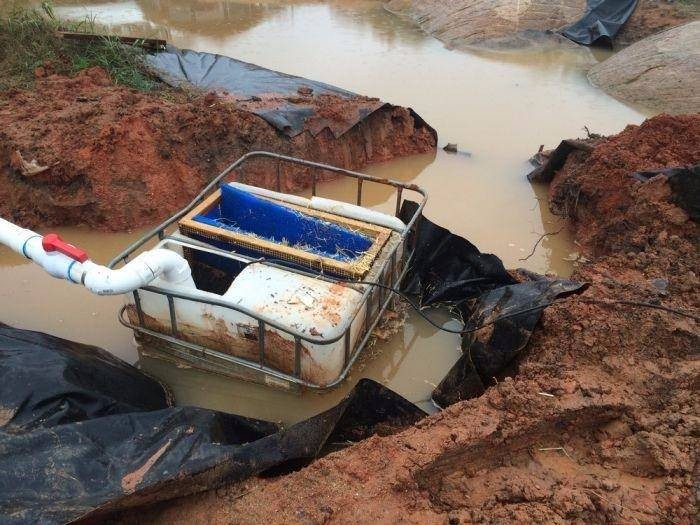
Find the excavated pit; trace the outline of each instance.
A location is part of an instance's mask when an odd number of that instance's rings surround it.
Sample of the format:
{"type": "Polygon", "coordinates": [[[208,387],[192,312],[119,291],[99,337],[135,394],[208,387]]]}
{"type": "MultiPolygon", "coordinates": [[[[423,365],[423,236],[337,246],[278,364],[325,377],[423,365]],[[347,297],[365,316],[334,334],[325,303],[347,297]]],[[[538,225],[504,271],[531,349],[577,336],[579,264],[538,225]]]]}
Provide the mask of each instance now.
{"type": "MultiPolygon", "coordinates": [[[[338,137],[325,127],[315,134],[305,131],[291,138],[278,131],[261,118],[212,93],[193,97],[177,92],[168,97],[142,93],[113,85],[103,70],[94,68],[81,72],[73,78],[55,75],[38,79],[34,90],[0,93],[0,215],[26,227],[79,225],[102,230],[117,231],[130,230],[165,219],[188,203],[210,179],[243,154],[256,150],[265,150],[352,169],[401,156],[434,151],[436,145],[436,133],[407,108],[384,105],[338,137]]],[[[308,102],[332,122],[334,117],[333,108],[341,115],[344,105],[353,105],[356,101],[323,95],[308,102]]],[[[311,181],[301,169],[284,169],[281,179],[281,191],[291,192],[310,187],[311,181]]],[[[246,173],[247,181],[274,188],[276,173],[266,167],[246,173]]]]}
{"type": "Polygon", "coordinates": [[[498,521],[692,523],[696,512],[697,417],[698,349],[698,279],[700,226],[674,203],[665,174],[643,183],[629,176],[629,170],[649,170],[677,163],[699,163],[698,115],[676,117],[660,116],[608,138],[600,138],[588,155],[571,156],[555,174],[552,190],[554,201],[569,178],[583,189],[574,218],[577,232],[592,261],[578,267],[572,278],[590,283],[587,289],[546,309],[529,345],[518,361],[516,375],[498,380],[479,398],[457,403],[395,436],[371,438],[319,460],[298,472],[272,479],[255,479],[123,516],[123,523],[170,523],[174,518],[222,524],[231,520],[247,523],[333,522],[365,521],[443,523],[498,521]],[[604,243],[595,243],[596,233],[609,227],[610,221],[626,223],[627,229],[604,243]],[[643,146],[649,143],[666,146],[654,154],[643,146]]]}
{"type": "MultiPolygon", "coordinates": [[[[453,406],[395,437],[375,437],[318,461],[298,473],[269,480],[255,479],[125,516],[125,522],[234,522],[412,521],[430,523],[488,521],[678,522],[691,524],[695,505],[693,464],[697,464],[697,323],[664,311],[588,302],[617,300],[644,301],[697,313],[698,228],[670,201],[670,186],[661,178],[643,186],[629,180],[627,172],[697,162],[697,117],[659,118],[602,141],[593,153],[572,156],[552,186],[553,203],[568,202],[563,209],[574,221],[578,239],[594,262],[579,265],[573,277],[593,283],[583,298],[571,298],[546,310],[539,329],[510,377],[501,377],[482,397],[453,406]],[[601,235],[612,226],[610,242],[601,235]]],[[[232,152],[238,136],[250,137],[253,145],[281,139],[273,133],[260,135],[256,119],[244,119],[232,108],[221,113],[220,99],[183,100],[186,114],[180,118],[148,110],[150,98],[127,92],[127,100],[103,118],[119,121],[118,137],[126,137],[131,158],[142,154],[140,141],[162,123],[167,132],[199,142],[181,156],[177,142],[164,151],[145,149],[149,159],[131,169],[160,165],[161,182],[174,172],[176,185],[198,165],[215,174],[227,161],[212,145],[221,140],[232,152]],[[124,114],[141,124],[141,136],[125,132],[124,114]],[[202,124],[209,119],[216,123],[211,131],[202,124]],[[241,134],[227,125],[241,123],[241,134]]],[[[66,103],[79,101],[66,93],[54,109],[49,89],[43,97],[28,98],[36,112],[25,114],[26,129],[14,130],[24,147],[44,139],[42,123],[54,123],[64,134],[49,132],[53,145],[70,144],[70,132],[76,125],[91,143],[104,144],[93,151],[112,164],[100,165],[128,181],[130,174],[114,168],[124,152],[92,131],[81,127],[81,118],[64,113],[66,103]],[[57,109],[69,125],[39,112],[57,109]]],[[[71,195],[58,193],[55,203],[37,204],[48,192],[37,190],[48,171],[22,177],[21,203],[31,210],[20,220],[41,222],[57,209],[71,220],[94,209],[80,204],[70,212],[71,195]]],[[[214,377],[199,378],[191,369],[171,377],[204,390],[215,385],[205,396],[228,395],[214,377]]],[[[37,163],[60,173],[59,159],[37,158],[37,163]]],[[[101,198],[110,197],[115,187],[95,179],[101,198]]],[[[14,160],[16,168],[6,168],[1,177],[19,177],[24,163],[14,160]]],[[[417,369],[430,367],[438,357],[425,352],[417,369]]],[[[454,344],[453,338],[439,342],[433,334],[429,346],[442,348],[454,344]]],[[[100,104],[80,96],[80,104],[89,104],[99,116],[100,104]]],[[[67,159],[68,166],[92,166],[84,159],[67,159]]],[[[146,198],[132,207],[151,210],[152,202],[146,198]]],[[[0,99],[0,114],[8,119],[8,101],[0,99]]],[[[20,150],[25,161],[32,161],[37,152],[20,150]]],[[[117,217],[120,227],[130,227],[129,217],[117,217]]],[[[111,229],[98,218],[94,227],[111,229]]],[[[278,142],[292,148],[292,140],[278,142]]],[[[260,407],[271,405],[267,397],[260,407]]]]}

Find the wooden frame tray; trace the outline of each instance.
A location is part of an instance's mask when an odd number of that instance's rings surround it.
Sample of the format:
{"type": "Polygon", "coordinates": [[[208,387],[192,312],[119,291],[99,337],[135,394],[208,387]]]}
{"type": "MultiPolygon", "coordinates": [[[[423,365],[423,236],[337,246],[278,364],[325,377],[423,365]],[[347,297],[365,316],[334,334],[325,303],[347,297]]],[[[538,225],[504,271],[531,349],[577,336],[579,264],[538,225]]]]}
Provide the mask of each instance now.
{"type": "Polygon", "coordinates": [[[228,243],[261,253],[261,254],[290,261],[321,272],[326,272],[352,279],[360,279],[364,277],[391,234],[388,228],[293,204],[280,200],[259,196],[258,197],[300,212],[308,216],[321,219],[361,233],[373,240],[370,248],[360,257],[353,261],[342,261],[312,253],[301,249],[262,238],[209,225],[194,220],[195,216],[209,212],[218,202],[221,197],[221,190],[217,190],[195,207],[179,221],[180,232],[187,236],[196,236],[228,243]]]}

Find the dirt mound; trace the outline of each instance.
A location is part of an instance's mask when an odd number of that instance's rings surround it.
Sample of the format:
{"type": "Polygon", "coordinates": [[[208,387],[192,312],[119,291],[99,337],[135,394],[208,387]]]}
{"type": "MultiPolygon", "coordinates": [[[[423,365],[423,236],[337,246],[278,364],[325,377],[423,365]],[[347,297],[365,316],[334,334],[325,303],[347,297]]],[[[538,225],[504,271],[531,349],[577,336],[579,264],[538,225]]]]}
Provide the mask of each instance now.
{"type": "MultiPolygon", "coordinates": [[[[579,19],[586,9],[586,0],[459,0],[448,2],[436,0],[421,1],[413,0],[391,0],[385,4],[390,12],[413,19],[422,29],[451,46],[473,45],[502,47],[503,43],[519,47],[530,42],[542,44],[546,42],[540,37],[542,32],[555,31],[579,19]],[[510,39],[515,35],[521,34],[522,38],[510,39]]],[[[665,0],[639,0],[635,11],[620,32],[616,41],[616,46],[625,46],[660,31],[700,17],[700,9],[696,6],[679,2],[670,3],[665,0]]],[[[565,44],[570,41],[558,35],[549,35],[550,43],[561,41],[565,44]]]]}
{"type": "Polygon", "coordinates": [[[598,244],[598,259],[579,268],[573,277],[591,284],[583,294],[570,297],[546,309],[539,327],[511,377],[500,378],[479,398],[458,403],[395,436],[371,438],[319,460],[301,471],[271,479],[255,479],[122,516],[122,523],[169,523],[183,520],[196,523],[472,523],[476,522],[693,523],[697,513],[698,393],[700,378],[698,308],[700,301],[698,281],[700,227],[686,219],[682,225],[675,219],[683,215],[658,187],[668,186],[663,176],[647,183],[648,191],[626,175],[626,171],[682,162],[700,151],[688,139],[699,118],[661,116],[600,142],[588,159],[571,159],[556,178],[574,177],[587,196],[577,209],[578,233],[602,231],[609,219],[604,215],[623,216],[637,228],[653,232],[645,245],[627,253],[621,240],[598,244]],[[659,211],[655,214],[636,212],[644,204],[659,211]],[[695,319],[668,310],[690,313],[695,319]]]}
{"type": "Polygon", "coordinates": [[[591,69],[588,76],[592,83],[624,102],[640,105],[654,110],[672,113],[691,113],[700,111],[700,20],[649,37],[625,49],[591,69]]]}
{"type": "MultiPolygon", "coordinates": [[[[395,156],[431,151],[437,146],[434,132],[405,108],[387,106],[375,112],[360,126],[356,126],[337,138],[327,128],[314,135],[303,132],[292,139],[277,131],[262,119],[213,94],[188,98],[182,93],[170,92],[168,96],[147,94],[113,85],[103,70],[95,68],[82,72],[73,78],[55,75],[37,79],[35,90],[0,93],[0,215],[28,227],[59,225],[81,225],[108,230],[123,230],[154,223],[170,215],[191,200],[204,184],[234,160],[249,151],[266,150],[350,168],[359,168],[370,162],[384,161],[395,156]]],[[[282,173],[283,190],[289,191],[310,185],[310,179],[290,170],[282,173]]],[[[246,174],[270,186],[275,175],[269,165],[246,174]]]]}
{"type": "Polygon", "coordinates": [[[683,210],[670,203],[670,186],[660,179],[644,184],[634,181],[630,174],[670,166],[694,165],[700,162],[700,114],[679,116],[662,115],[648,120],[639,126],[629,126],[620,134],[599,140],[592,152],[579,151],[569,156],[563,167],[555,176],[550,187],[550,206],[555,213],[570,217],[577,228],[577,239],[596,254],[644,250],[650,238],[665,230],[672,235],[687,235],[694,227],[683,210]]]}

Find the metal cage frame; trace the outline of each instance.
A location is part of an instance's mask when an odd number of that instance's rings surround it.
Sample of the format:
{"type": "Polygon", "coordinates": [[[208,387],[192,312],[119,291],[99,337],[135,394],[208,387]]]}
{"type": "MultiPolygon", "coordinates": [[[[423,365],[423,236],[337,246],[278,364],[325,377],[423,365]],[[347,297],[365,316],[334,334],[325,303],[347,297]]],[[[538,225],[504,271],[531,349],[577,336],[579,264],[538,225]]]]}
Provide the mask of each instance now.
{"type": "MultiPolygon", "coordinates": [[[[185,291],[176,291],[148,285],[132,292],[139,324],[135,324],[125,317],[127,305],[122,306],[118,316],[121,324],[139,334],[149,336],[163,343],[168,353],[190,362],[194,366],[227,375],[252,380],[288,390],[308,389],[322,391],[335,387],[344,380],[369,339],[381,316],[391,301],[393,294],[383,287],[366,285],[359,305],[339,336],[325,339],[308,335],[280,325],[274,320],[222,300],[199,297],[185,291]],[[228,354],[190,342],[179,337],[174,299],[191,301],[226,308],[240,312],[257,321],[259,355],[256,361],[228,354]],[[302,341],[318,345],[332,344],[344,338],[344,365],[339,376],[329,384],[321,385],[304,380],[301,376],[301,355],[302,341]],[[265,365],[265,331],[268,326],[292,336],[294,341],[294,372],[290,374],[265,365]],[[139,296],[139,289],[166,296],[169,308],[170,334],[158,332],[147,327],[139,296]],[[351,348],[351,327],[358,314],[366,307],[363,329],[358,336],[355,348],[351,348]]],[[[108,264],[111,269],[126,263],[149,242],[169,241],[191,249],[210,252],[223,257],[241,259],[277,267],[293,272],[351,286],[346,280],[253,258],[234,252],[226,251],[190,238],[168,234],[166,230],[182,218],[224,183],[227,176],[243,166],[250,160],[263,158],[276,161],[276,191],[281,189],[281,165],[285,163],[309,168],[310,172],[301,175],[311,177],[311,196],[317,195],[318,172],[326,171],[357,180],[357,205],[362,206],[363,183],[370,182],[393,187],[396,195],[395,215],[399,215],[404,190],[409,190],[420,195],[421,199],[415,212],[400,235],[400,241],[393,247],[376,275],[376,283],[397,288],[403,279],[413,258],[418,225],[427,199],[427,192],[416,185],[376,177],[337,167],[264,151],[255,151],[242,156],[217,175],[188,205],[123,250],[108,264]],[[403,247],[401,259],[397,260],[399,247],[403,247]]]]}

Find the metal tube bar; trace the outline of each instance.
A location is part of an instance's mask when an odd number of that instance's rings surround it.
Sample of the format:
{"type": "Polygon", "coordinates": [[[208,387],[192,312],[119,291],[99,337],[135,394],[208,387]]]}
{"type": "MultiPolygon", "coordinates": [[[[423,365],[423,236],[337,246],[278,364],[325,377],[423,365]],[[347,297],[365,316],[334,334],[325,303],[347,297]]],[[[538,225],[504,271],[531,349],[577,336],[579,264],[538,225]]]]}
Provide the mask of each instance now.
{"type": "Polygon", "coordinates": [[[167,298],[168,302],[171,330],[172,335],[176,337],[179,335],[178,330],[176,317],[174,305],[174,299],[168,295],[167,298]]]}
{"type": "Polygon", "coordinates": [[[294,361],[295,359],[294,368],[294,375],[297,379],[301,377],[301,340],[299,337],[295,337],[294,354],[294,361]]]}
{"type": "Polygon", "coordinates": [[[143,311],[141,305],[140,298],[139,294],[137,290],[133,291],[134,302],[137,312],[138,319],[141,326],[145,326],[144,317],[143,311]]]}
{"type": "Polygon", "coordinates": [[[364,321],[363,329],[365,332],[368,330],[369,318],[371,316],[372,304],[372,300],[374,296],[374,294],[373,289],[368,296],[366,304],[366,311],[364,321]]]}
{"type": "Polygon", "coordinates": [[[258,320],[258,343],[259,357],[258,355],[259,362],[261,369],[264,365],[265,345],[265,322],[261,320],[258,320]]]}
{"type": "Polygon", "coordinates": [[[395,212],[395,216],[398,217],[400,216],[401,200],[403,189],[402,187],[398,187],[397,190],[396,205],[395,212]]]}
{"type": "Polygon", "coordinates": [[[344,366],[346,366],[348,362],[350,350],[350,345],[351,343],[350,338],[350,334],[351,330],[349,329],[345,332],[344,343],[344,366]]]}
{"type": "Polygon", "coordinates": [[[427,192],[418,186],[388,179],[384,179],[328,165],[268,152],[257,151],[246,154],[231,164],[200,191],[188,205],[130,245],[113,259],[107,267],[114,268],[125,255],[131,253],[145,244],[148,240],[159,232],[180,219],[204,199],[219,182],[241,165],[253,158],[260,157],[274,158],[281,162],[306,166],[337,173],[360,180],[366,180],[418,192],[423,197],[416,212],[409,222],[403,235],[406,235],[424,208],[427,198],[427,192]]]}

